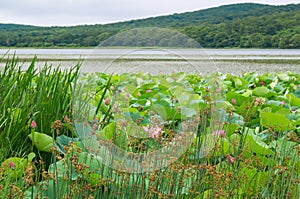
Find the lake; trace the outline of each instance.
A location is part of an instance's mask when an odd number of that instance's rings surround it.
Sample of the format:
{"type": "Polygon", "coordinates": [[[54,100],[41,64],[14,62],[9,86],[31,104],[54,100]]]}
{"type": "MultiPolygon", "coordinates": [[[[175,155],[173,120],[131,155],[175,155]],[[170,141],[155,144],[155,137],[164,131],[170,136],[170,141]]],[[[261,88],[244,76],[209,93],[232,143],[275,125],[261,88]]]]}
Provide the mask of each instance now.
{"type": "MultiPolygon", "coordinates": [[[[230,73],[238,75],[247,72],[255,72],[259,73],[270,72],[300,72],[300,49],[136,49],[132,48],[128,49],[104,48],[97,48],[93,49],[4,49],[0,49],[0,53],[2,56],[7,53],[11,57],[15,52],[25,68],[29,65],[29,61],[36,55],[38,59],[37,63],[37,67],[43,67],[46,63],[65,68],[75,65],[79,60],[83,60],[82,70],[88,72],[112,72],[116,73],[129,72],[148,72],[153,74],[177,72],[183,71],[184,72],[208,74],[212,72],[230,73]]],[[[1,65],[5,64],[2,61],[1,65]]]]}

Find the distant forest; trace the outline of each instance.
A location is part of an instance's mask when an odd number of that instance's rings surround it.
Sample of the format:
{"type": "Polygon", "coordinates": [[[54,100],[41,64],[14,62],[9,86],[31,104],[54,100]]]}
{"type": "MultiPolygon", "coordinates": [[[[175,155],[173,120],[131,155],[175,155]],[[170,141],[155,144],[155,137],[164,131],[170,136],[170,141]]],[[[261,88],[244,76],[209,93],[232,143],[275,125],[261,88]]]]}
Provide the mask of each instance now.
{"type": "MultiPolygon", "coordinates": [[[[197,41],[202,47],[209,48],[281,48],[285,49],[290,48],[300,48],[300,4],[293,4],[282,6],[275,6],[249,3],[228,5],[197,11],[149,18],[101,25],[85,25],[66,27],[40,27],[27,25],[7,24],[0,24],[0,47],[38,47],[43,48],[66,47],[91,47],[96,46],[110,37],[120,32],[134,28],[151,27],[160,27],[178,31],[197,41]]],[[[159,46],[163,41],[153,44],[159,46]]],[[[169,39],[162,36],[161,39],[169,39]]]]}

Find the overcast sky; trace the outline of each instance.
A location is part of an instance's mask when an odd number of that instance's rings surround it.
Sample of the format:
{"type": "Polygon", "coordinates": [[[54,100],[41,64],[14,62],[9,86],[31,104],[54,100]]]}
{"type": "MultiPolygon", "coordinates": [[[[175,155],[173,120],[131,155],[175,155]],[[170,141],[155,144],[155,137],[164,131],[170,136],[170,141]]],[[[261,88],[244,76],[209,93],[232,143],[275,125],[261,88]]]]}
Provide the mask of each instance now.
{"type": "Polygon", "coordinates": [[[137,19],[176,13],[181,13],[189,11],[193,11],[227,4],[249,2],[277,5],[283,5],[291,3],[300,3],[300,0],[0,0],[0,23],[11,23],[37,25],[47,26],[60,25],[68,25],[66,26],[84,24],[100,24],[137,19]]]}

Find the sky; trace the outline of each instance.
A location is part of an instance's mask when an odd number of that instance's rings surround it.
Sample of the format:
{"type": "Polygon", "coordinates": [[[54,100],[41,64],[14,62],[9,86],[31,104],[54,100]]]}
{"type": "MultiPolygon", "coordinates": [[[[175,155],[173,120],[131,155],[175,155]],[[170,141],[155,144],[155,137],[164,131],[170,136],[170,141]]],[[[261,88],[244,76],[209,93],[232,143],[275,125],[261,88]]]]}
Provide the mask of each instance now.
{"type": "Polygon", "coordinates": [[[23,24],[43,26],[67,26],[89,24],[103,24],[129,20],[134,19],[138,19],[157,16],[194,11],[228,4],[249,2],[276,5],[283,5],[293,3],[300,3],[300,0],[219,0],[0,0],[0,23],[6,23],[23,24]]]}

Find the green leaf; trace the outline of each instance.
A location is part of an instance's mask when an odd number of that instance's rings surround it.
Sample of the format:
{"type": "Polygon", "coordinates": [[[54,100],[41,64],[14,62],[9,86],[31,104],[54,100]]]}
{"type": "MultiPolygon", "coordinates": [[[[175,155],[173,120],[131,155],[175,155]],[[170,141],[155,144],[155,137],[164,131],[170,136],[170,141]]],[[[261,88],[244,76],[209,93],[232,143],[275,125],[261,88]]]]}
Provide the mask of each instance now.
{"type": "Polygon", "coordinates": [[[286,82],[290,80],[290,76],[289,78],[288,74],[284,73],[281,73],[277,75],[280,80],[286,82]]]}
{"type": "Polygon", "coordinates": [[[261,138],[254,134],[253,133],[252,131],[248,131],[245,140],[245,145],[251,152],[263,155],[273,155],[274,153],[267,144],[262,141],[261,138]]]}
{"type": "Polygon", "coordinates": [[[214,154],[215,156],[226,155],[233,153],[233,148],[230,143],[226,138],[219,138],[217,146],[218,146],[216,150],[215,149],[214,154]]]}
{"type": "Polygon", "coordinates": [[[277,110],[275,113],[283,115],[287,115],[290,114],[290,110],[285,108],[280,108],[282,109],[277,110]]]}
{"type": "Polygon", "coordinates": [[[46,152],[51,152],[50,150],[54,145],[53,146],[54,141],[52,137],[48,135],[42,133],[36,132],[34,132],[28,135],[28,137],[32,140],[33,144],[37,147],[38,150],[46,152]]]}
{"type": "Polygon", "coordinates": [[[288,102],[289,100],[290,105],[295,106],[296,106],[300,107],[300,99],[295,96],[294,94],[290,93],[287,95],[288,102]]]}
{"type": "Polygon", "coordinates": [[[64,154],[65,153],[64,146],[68,146],[71,142],[73,142],[77,144],[79,144],[79,138],[75,138],[69,137],[65,135],[61,135],[57,137],[56,140],[56,146],[59,151],[64,154]]]}
{"type": "Polygon", "coordinates": [[[99,180],[101,179],[101,175],[97,173],[88,173],[86,178],[87,182],[89,182],[91,185],[93,187],[99,184],[99,180]]]}
{"type": "Polygon", "coordinates": [[[280,131],[280,132],[289,130],[293,129],[293,123],[289,120],[283,115],[275,113],[265,112],[261,112],[260,115],[260,122],[261,126],[265,127],[266,128],[272,128],[276,131],[280,131]]]}
{"type": "Polygon", "coordinates": [[[227,123],[224,125],[224,129],[226,133],[227,138],[228,137],[235,133],[236,130],[238,130],[239,126],[238,124],[232,123],[227,123]]]}
{"type": "Polygon", "coordinates": [[[110,123],[103,128],[98,134],[99,137],[103,140],[111,140],[113,138],[115,129],[115,122],[111,122],[113,123],[110,123]]]}
{"type": "Polygon", "coordinates": [[[264,97],[265,96],[269,93],[269,89],[265,87],[256,87],[253,91],[253,95],[260,97],[264,97]]]}
{"type": "Polygon", "coordinates": [[[10,180],[15,180],[20,178],[23,176],[25,169],[25,168],[28,164],[28,160],[24,158],[12,157],[7,159],[3,162],[2,163],[0,169],[0,175],[4,175],[7,180],[12,179],[10,180]]]}
{"type": "Polygon", "coordinates": [[[159,115],[162,119],[166,120],[167,118],[167,116],[166,107],[159,104],[153,104],[150,108],[150,110],[152,110],[159,115]]]}
{"type": "Polygon", "coordinates": [[[74,167],[70,164],[67,164],[65,160],[60,160],[56,162],[49,165],[48,172],[52,173],[56,173],[56,175],[58,178],[62,178],[66,176],[71,177],[71,180],[76,180],[78,175],[77,174],[74,167]]]}
{"type": "Polygon", "coordinates": [[[252,90],[246,90],[242,95],[242,96],[247,97],[251,96],[253,94],[252,90]]]}
{"type": "Polygon", "coordinates": [[[76,123],[74,124],[76,131],[77,136],[82,139],[85,138],[90,137],[91,135],[92,129],[90,124],[86,122],[87,123],[76,123]]]}
{"type": "Polygon", "coordinates": [[[239,125],[244,125],[244,118],[240,115],[235,113],[231,114],[233,115],[227,116],[227,122],[239,125]]]}
{"type": "Polygon", "coordinates": [[[237,88],[242,86],[243,85],[241,80],[237,78],[234,80],[235,87],[237,88]]]}
{"type": "Polygon", "coordinates": [[[275,85],[274,89],[278,94],[282,93],[281,94],[285,92],[286,88],[282,83],[279,83],[275,85]]]}
{"type": "Polygon", "coordinates": [[[166,108],[167,116],[169,117],[166,119],[171,120],[176,120],[185,119],[181,113],[181,111],[180,113],[177,109],[173,108],[166,108]]]}
{"type": "Polygon", "coordinates": [[[36,156],[36,154],[32,152],[30,154],[29,153],[27,158],[29,162],[33,162],[32,161],[36,156]]]}
{"type": "Polygon", "coordinates": [[[239,89],[243,89],[247,88],[248,82],[242,78],[238,77],[236,77],[235,76],[234,81],[235,88],[239,89]]]}
{"type": "Polygon", "coordinates": [[[247,99],[247,97],[246,97],[241,94],[240,94],[233,92],[228,92],[226,95],[226,99],[228,102],[232,102],[232,99],[235,99],[236,101],[235,107],[236,106],[238,106],[244,103],[247,99]]]}

